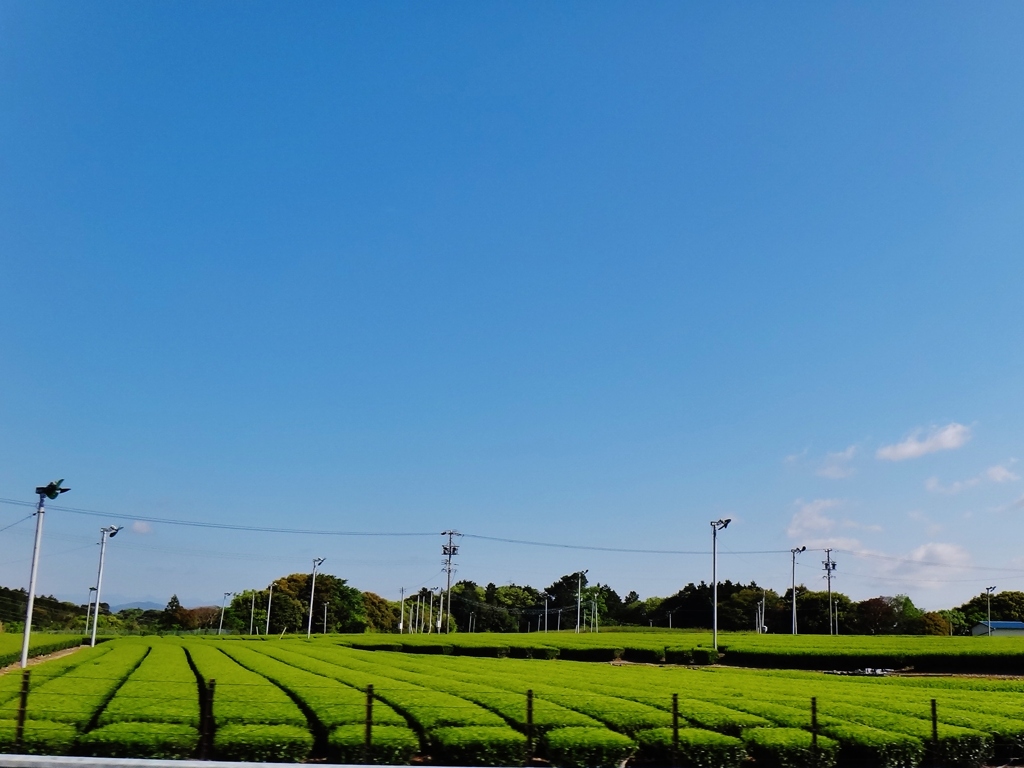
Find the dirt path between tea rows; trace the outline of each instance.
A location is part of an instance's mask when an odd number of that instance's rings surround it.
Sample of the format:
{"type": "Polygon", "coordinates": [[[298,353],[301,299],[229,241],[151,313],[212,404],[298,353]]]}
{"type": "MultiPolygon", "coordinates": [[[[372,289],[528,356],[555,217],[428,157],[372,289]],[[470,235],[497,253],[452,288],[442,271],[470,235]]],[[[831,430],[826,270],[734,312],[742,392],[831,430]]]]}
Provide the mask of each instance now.
{"type": "MultiPolygon", "coordinates": [[[[69,648],[46,655],[30,658],[27,663],[29,667],[74,653],[80,650],[83,646],[69,648]]],[[[16,663],[0,668],[0,676],[20,669],[20,661],[16,663]]]]}

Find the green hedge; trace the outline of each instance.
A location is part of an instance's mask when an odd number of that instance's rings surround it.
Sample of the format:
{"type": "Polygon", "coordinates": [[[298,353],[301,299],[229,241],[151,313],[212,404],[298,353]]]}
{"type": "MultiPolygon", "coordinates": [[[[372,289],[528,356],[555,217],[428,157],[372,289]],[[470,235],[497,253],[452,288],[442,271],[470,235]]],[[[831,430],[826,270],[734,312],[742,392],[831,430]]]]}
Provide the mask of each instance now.
{"type": "Polygon", "coordinates": [[[462,656],[489,657],[494,658],[507,658],[510,654],[510,647],[506,645],[484,645],[478,646],[464,645],[456,645],[454,648],[454,654],[462,656]]]}
{"type": "Polygon", "coordinates": [[[291,725],[233,725],[218,727],[214,737],[213,752],[215,759],[235,761],[258,762],[301,762],[307,759],[313,747],[313,738],[308,730],[291,725]]]}
{"type": "Polygon", "coordinates": [[[689,665],[694,664],[693,651],[694,649],[690,647],[667,647],[665,650],[665,662],[670,664],[689,665]]]}
{"type": "Polygon", "coordinates": [[[693,663],[699,665],[706,665],[717,664],[719,661],[719,653],[713,648],[702,648],[698,647],[691,650],[693,663]]]}
{"type": "Polygon", "coordinates": [[[430,733],[433,762],[440,765],[463,766],[500,766],[521,765],[526,759],[527,742],[524,735],[506,726],[498,727],[476,726],[478,727],[449,727],[436,729],[430,733]]]}
{"type": "MultiPolygon", "coordinates": [[[[679,768],[738,768],[746,758],[746,752],[742,741],[737,738],[698,728],[679,728],[679,768]]],[[[661,765],[675,765],[673,753],[672,728],[658,728],[639,732],[637,736],[639,747],[637,758],[639,762],[661,765]]]]}
{"type": "Polygon", "coordinates": [[[623,651],[622,658],[627,661],[639,663],[649,663],[658,664],[666,661],[666,649],[662,648],[640,647],[627,647],[623,651]]]}
{"type": "Polygon", "coordinates": [[[624,648],[608,647],[578,647],[572,648],[568,647],[561,649],[560,658],[564,660],[592,662],[608,662],[620,659],[624,651],[624,648]]]}
{"type": "Polygon", "coordinates": [[[851,723],[830,725],[822,731],[840,743],[840,763],[849,766],[871,766],[875,768],[913,768],[921,764],[925,751],[922,742],[914,737],[851,723]]]}
{"type": "Polygon", "coordinates": [[[831,768],[836,765],[839,749],[838,742],[820,735],[817,740],[817,750],[812,750],[812,736],[808,731],[794,728],[756,728],[745,732],[743,738],[747,751],[755,760],[759,768],[831,768]]]}
{"type": "Polygon", "coordinates": [[[560,653],[558,648],[547,646],[509,646],[509,656],[513,658],[526,659],[544,659],[548,660],[558,658],[560,653]]]}
{"type": "Polygon", "coordinates": [[[41,720],[29,720],[25,722],[21,749],[15,749],[16,720],[0,720],[0,753],[10,753],[48,755],[65,755],[71,752],[78,736],[76,730],[71,724],[41,720]]]}
{"type": "Polygon", "coordinates": [[[402,643],[401,648],[402,652],[407,653],[432,654],[435,655],[452,655],[454,651],[454,646],[447,644],[430,644],[402,643]]]}
{"type": "Polygon", "coordinates": [[[366,763],[386,765],[408,765],[420,748],[419,739],[411,729],[401,726],[374,726],[372,730],[371,747],[368,756],[365,750],[365,725],[344,725],[331,730],[328,740],[328,760],[340,764],[357,764],[366,763]]]}
{"type": "Polygon", "coordinates": [[[403,652],[403,644],[395,642],[380,642],[364,643],[360,642],[351,646],[360,650],[373,651],[398,652],[403,652]]]}
{"type": "Polygon", "coordinates": [[[613,768],[621,764],[635,749],[635,744],[631,738],[604,728],[570,727],[549,731],[544,737],[542,747],[547,757],[553,765],[563,768],[613,768]]]}
{"type": "MultiPolygon", "coordinates": [[[[41,639],[34,643],[30,642],[29,653],[30,658],[42,656],[82,645],[84,637],[77,636],[63,637],[59,640],[47,641],[41,639]]],[[[6,666],[21,661],[21,650],[0,654],[0,667],[6,666]]]]}
{"type": "Polygon", "coordinates": [[[117,722],[89,732],[80,738],[77,754],[89,756],[125,758],[180,759],[189,758],[195,753],[199,738],[198,730],[188,725],[165,723],[139,722],[117,722]]]}

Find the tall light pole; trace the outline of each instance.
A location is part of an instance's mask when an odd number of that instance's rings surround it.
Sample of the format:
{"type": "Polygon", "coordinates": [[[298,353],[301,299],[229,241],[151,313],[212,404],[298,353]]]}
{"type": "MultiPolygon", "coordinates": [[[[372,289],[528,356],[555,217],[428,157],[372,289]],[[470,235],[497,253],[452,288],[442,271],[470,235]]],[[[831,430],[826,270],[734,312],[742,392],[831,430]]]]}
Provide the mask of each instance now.
{"type": "Polygon", "coordinates": [[[717,653],[717,628],[718,626],[717,617],[717,534],[719,530],[724,530],[731,521],[731,518],[725,518],[710,522],[713,534],[713,642],[713,648],[717,653]]]}
{"type": "Polygon", "coordinates": [[[826,548],[826,559],[823,563],[826,573],[825,577],[827,581],[829,616],[829,620],[830,636],[833,632],[832,597],[831,583],[833,574],[837,564],[831,557],[832,548],[826,548]]]}
{"type": "Polygon", "coordinates": [[[268,603],[266,621],[266,629],[265,634],[269,637],[270,618],[272,597],[273,588],[275,583],[271,583],[269,586],[268,603]]]}
{"type": "Polygon", "coordinates": [[[313,558],[313,568],[311,582],[311,591],[309,613],[309,619],[307,631],[307,639],[310,639],[313,616],[315,580],[317,569],[325,560],[325,558],[321,557],[319,558],[313,558]]]}
{"type": "Polygon", "coordinates": [[[220,635],[222,631],[226,605],[226,601],[227,597],[231,596],[235,593],[229,592],[224,592],[222,602],[222,609],[221,611],[219,625],[217,634],[220,635]]]}
{"type": "Polygon", "coordinates": [[[588,573],[589,568],[578,573],[578,581],[577,604],[577,616],[576,633],[580,633],[581,629],[581,600],[582,580],[582,576],[588,573]]]}
{"type": "MultiPolygon", "coordinates": [[[[448,537],[447,543],[442,545],[442,553],[445,558],[444,565],[447,576],[447,582],[446,591],[448,607],[448,615],[449,621],[445,622],[445,634],[450,631],[451,576],[453,571],[452,557],[458,554],[459,546],[453,543],[454,537],[463,535],[455,530],[442,531],[442,535],[448,537]]],[[[443,603],[441,615],[443,616],[443,603]]],[[[440,628],[440,616],[439,618],[439,630],[440,628]]]]}
{"type": "Polygon", "coordinates": [[[405,601],[404,592],[404,587],[401,587],[401,593],[399,627],[400,634],[404,634],[404,617],[405,619],[404,606],[405,601]]]}
{"type": "Polygon", "coordinates": [[[254,625],[255,596],[256,598],[255,590],[253,590],[251,597],[250,627],[249,636],[253,635],[254,625]]]}
{"type": "Polygon", "coordinates": [[[992,636],[991,615],[991,597],[997,586],[986,587],[987,597],[987,604],[988,602],[987,610],[988,622],[987,620],[988,632],[988,636],[992,636]]]}
{"type": "Polygon", "coordinates": [[[797,635],[797,613],[796,602],[795,579],[795,563],[797,554],[806,551],[806,545],[801,547],[791,549],[792,561],[792,587],[791,591],[792,599],[792,634],[797,635]]]}
{"type": "Polygon", "coordinates": [[[91,647],[95,647],[101,596],[101,591],[105,557],[105,549],[107,538],[113,538],[122,527],[116,526],[108,526],[100,529],[101,535],[99,565],[96,589],[96,597],[90,645],[91,647]]]}
{"type": "Polygon", "coordinates": [[[87,605],[87,609],[85,629],[85,634],[88,635],[90,631],[90,624],[92,608],[94,596],[93,594],[96,590],[96,586],[91,586],[89,589],[89,597],[87,605]]]}
{"type": "Polygon", "coordinates": [[[21,660],[21,668],[25,668],[27,664],[38,567],[38,561],[41,542],[43,519],[45,511],[45,498],[55,499],[61,494],[71,489],[61,487],[63,479],[53,481],[45,486],[36,487],[35,491],[39,498],[36,514],[36,525],[33,554],[31,568],[21,660]]]}

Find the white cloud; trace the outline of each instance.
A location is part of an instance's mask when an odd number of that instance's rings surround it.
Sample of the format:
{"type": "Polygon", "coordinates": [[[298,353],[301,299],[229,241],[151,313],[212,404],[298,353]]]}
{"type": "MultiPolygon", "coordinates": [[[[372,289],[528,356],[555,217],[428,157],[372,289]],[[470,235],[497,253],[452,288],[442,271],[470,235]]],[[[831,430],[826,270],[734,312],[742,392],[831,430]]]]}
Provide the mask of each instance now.
{"type": "Polygon", "coordinates": [[[929,517],[919,510],[912,510],[906,514],[912,520],[924,524],[928,536],[934,536],[943,530],[944,526],[931,520],[929,517]]]}
{"type": "Polygon", "coordinates": [[[789,537],[800,538],[813,533],[823,534],[832,530],[836,526],[837,521],[825,515],[824,512],[837,506],[841,503],[839,499],[817,499],[806,503],[798,499],[795,503],[799,506],[792,518],[787,530],[789,537]]]}
{"type": "Polygon", "coordinates": [[[926,489],[931,492],[952,495],[976,486],[984,482],[1004,483],[1019,480],[1019,476],[1010,470],[1009,466],[1013,464],[1015,459],[1004,463],[990,467],[977,476],[961,481],[956,481],[948,485],[943,485],[938,478],[934,476],[927,479],[925,483],[926,489]]]}
{"type": "Polygon", "coordinates": [[[926,479],[925,486],[928,491],[948,495],[955,495],[962,491],[975,486],[980,482],[979,478],[972,478],[962,481],[956,481],[948,485],[942,485],[938,478],[934,476],[926,479]]]}
{"type": "Polygon", "coordinates": [[[795,464],[799,462],[807,456],[809,448],[804,448],[801,452],[788,455],[784,457],[784,463],[789,464],[795,464]]]}
{"type": "Polygon", "coordinates": [[[1020,477],[1009,469],[1009,465],[1013,464],[1015,460],[1012,460],[1003,464],[993,466],[987,469],[984,474],[990,481],[998,483],[1018,481],[1020,477]]]}
{"type": "Polygon", "coordinates": [[[137,534],[147,534],[152,533],[153,529],[149,523],[142,521],[134,521],[131,526],[131,531],[137,534]]]}
{"type": "Polygon", "coordinates": [[[841,479],[852,476],[856,471],[849,464],[855,456],[857,450],[856,445],[852,445],[842,451],[827,453],[824,464],[817,470],[817,474],[822,477],[833,479],[841,479]]]}
{"type": "Polygon", "coordinates": [[[879,448],[876,453],[876,457],[881,460],[896,461],[901,461],[920,457],[933,452],[960,448],[970,440],[971,434],[970,428],[955,422],[941,428],[934,428],[925,436],[921,438],[922,430],[917,430],[900,442],[879,448]]]}
{"type": "Polygon", "coordinates": [[[949,577],[963,572],[971,563],[971,557],[965,548],[955,544],[936,542],[929,542],[916,548],[902,558],[892,571],[893,576],[919,581],[919,586],[928,588],[947,585],[949,577]]]}

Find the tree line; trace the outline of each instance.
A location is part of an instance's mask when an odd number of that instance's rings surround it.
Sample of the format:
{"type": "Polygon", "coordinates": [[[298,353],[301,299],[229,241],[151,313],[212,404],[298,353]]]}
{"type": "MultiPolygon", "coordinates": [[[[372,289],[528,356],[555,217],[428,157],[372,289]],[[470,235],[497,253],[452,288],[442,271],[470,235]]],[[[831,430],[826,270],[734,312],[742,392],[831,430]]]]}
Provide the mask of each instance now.
{"type": "MultiPolygon", "coordinates": [[[[318,633],[400,632],[439,630],[458,631],[520,632],[576,628],[578,608],[581,626],[649,626],[698,629],[712,626],[712,585],[690,583],[671,596],[642,599],[634,590],[622,597],[608,585],[588,582],[585,573],[566,574],[544,589],[512,584],[482,586],[466,579],[452,585],[450,603],[441,614],[441,594],[425,589],[407,595],[403,601],[389,601],[372,592],[363,592],[332,574],[316,574],[311,631],[318,633]]],[[[116,633],[217,632],[272,634],[303,633],[310,627],[310,573],[282,576],[266,589],[233,593],[225,604],[185,608],[174,595],[163,610],[125,609],[112,614],[108,604],[100,603],[99,631],[116,633]]],[[[988,618],[988,595],[983,592],[957,607],[935,612],[921,611],[907,595],[879,596],[858,602],[841,593],[813,591],[800,584],[795,590],[799,632],[803,634],[829,634],[830,621],[840,634],[969,634],[972,627],[988,618]]],[[[718,584],[718,625],[721,630],[756,630],[759,617],[768,633],[790,633],[792,625],[792,589],[781,594],[752,582],[744,584],[725,580],[718,584]]],[[[58,600],[52,596],[37,596],[33,625],[40,630],[85,631],[86,606],[58,600]]],[[[0,631],[21,631],[27,600],[26,590],[0,587],[0,631]]],[[[991,595],[992,620],[1024,620],[1024,592],[1006,591],[991,595]]]]}

